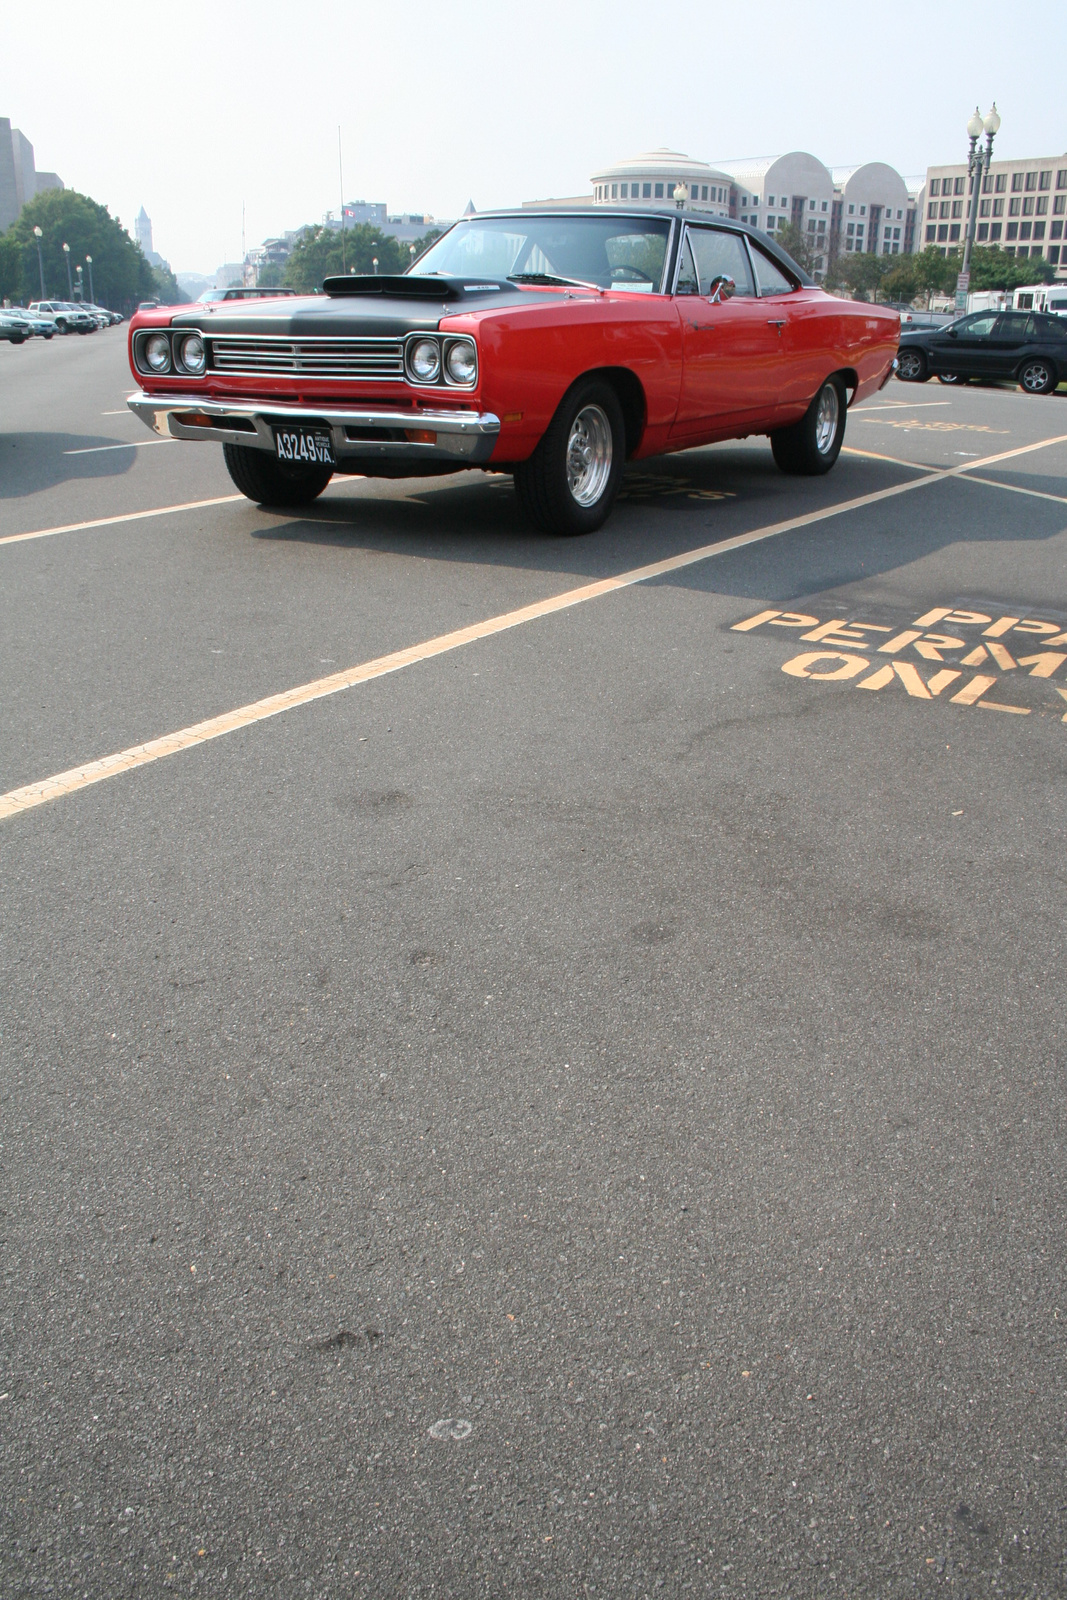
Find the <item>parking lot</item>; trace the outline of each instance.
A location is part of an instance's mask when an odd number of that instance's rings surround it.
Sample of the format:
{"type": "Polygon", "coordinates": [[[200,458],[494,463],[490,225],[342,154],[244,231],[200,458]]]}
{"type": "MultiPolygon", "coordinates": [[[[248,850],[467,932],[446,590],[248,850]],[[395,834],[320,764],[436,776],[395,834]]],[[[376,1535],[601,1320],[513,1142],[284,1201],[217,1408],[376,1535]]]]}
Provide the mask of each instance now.
{"type": "Polygon", "coordinates": [[[549,540],[523,525],[509,478],[477,474],[413,482],[336,479],[309,512],[265,512],[235,494],[218,449],[157,440],[126,412],[125,330],[0,350],[0,994],[3,1284],[0,1395],[1,1570],[8,1595],[501,1596],[1059,1596],[1067,1592],[1065,1381],[1067,1142],[1063,833],[1067,748],[1067,395],[892,383],[850,417],[844,455],[824,479],[785,478],[761,438],[634,464],[608,526],[587,540],[549,540]]]}

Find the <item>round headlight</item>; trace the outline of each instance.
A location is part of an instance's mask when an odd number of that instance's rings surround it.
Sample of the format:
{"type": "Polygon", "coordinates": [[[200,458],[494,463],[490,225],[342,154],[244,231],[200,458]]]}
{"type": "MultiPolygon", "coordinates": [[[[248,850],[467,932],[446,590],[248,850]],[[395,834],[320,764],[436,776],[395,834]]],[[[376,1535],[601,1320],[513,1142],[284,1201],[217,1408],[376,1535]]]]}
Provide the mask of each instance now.
{"type": "Polygon", "coordinates": [[[437,342],[431,339],[420,339],[411,348],[409,363],[411,374],[419,383],[434,383],[440,374],[440,351],[437,342]]]}
{"type": "Polygon", "coordinates": [[[153,334],[146,339],[143,349],[144,357],[147,364],[152,371],[160,373],[168,371],[170,366],[170,348],[169,341],[163,334],[153,334]]]}
{"type": "Polygon", "coordinates": [[[180,348],[180,354],[181,364],[187,372],[198,375],[204,372],[206,364],[206,354],[203,341],[199,335],[194,334],[185,338],[180,348]]]}
{"type": "Polygon", "coordinates": [[[475,382],[477,375],[477,357],[474,345],[465,341],[456,341],[449,346],[446,357],[446,367],[448,375],[455,383],[467,385],[475,382]]]}

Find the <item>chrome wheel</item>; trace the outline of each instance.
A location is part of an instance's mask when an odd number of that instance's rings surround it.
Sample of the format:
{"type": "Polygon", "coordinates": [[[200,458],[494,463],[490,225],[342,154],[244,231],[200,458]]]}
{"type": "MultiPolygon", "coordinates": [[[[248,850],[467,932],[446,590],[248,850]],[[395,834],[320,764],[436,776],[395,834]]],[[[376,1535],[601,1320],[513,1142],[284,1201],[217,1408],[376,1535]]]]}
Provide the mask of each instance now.
{"type": "Polygon", "coordinates": [[[827,383],[819,398],[815,421],[815,440],[816,448],[820,455],[826,455],[831,451],[836,437],[840,412],[840,405],[838,391],[834,384],[827,383]]]}
{"type": "Polygon", "coordinates": [[[611,425],[605,411],[598,405],[591,403],[578,412],[571,426],[567,444],[566,461],[567,480],[570,493],[577,505],[586,508],[596,505],[607,487],[611,474],[613,446],[611,425]]]}
{"type": "Polygon", "coordinates": [[[1026,365],[1021,374],[1020,381],[1023,388],[1026,392],[1034,394],[1043,394],[1053,387],[1052,374],[1044,361],[1033,361],[1026,365]]]}
{"type": "Polygon", "coordinates": [[[910,350],[901,353],[898,359],[898,376],[905,381],[917,381],[921,376],[923,369],[923,359],[917,351],[910,350]]]}

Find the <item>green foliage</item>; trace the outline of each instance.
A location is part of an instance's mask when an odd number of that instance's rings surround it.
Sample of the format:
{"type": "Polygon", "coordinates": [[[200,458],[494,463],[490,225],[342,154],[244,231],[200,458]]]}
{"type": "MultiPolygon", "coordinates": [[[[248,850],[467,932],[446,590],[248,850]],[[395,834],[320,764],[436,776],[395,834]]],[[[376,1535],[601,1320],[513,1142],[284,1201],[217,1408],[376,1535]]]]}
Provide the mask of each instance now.
{"type": "MultiPolygon", "coordinates": [[[[155,297],[159,291],[152,269],[140,249],[106,207],[73,190],[47,190],[28,202],[0,242],[0,293],[26,304],[41,297],[37,249],[33,230],[35,225],[42,227],[41,252],[47,298],[70,298],[63,242],[70,244],[70,272],[91,253],[93,288],[97,303],[128,313],[140,300],[155,297]]],[[[83,273],[85,294],[89,298],[89,272],[83,273]]]]}
{"type": "Polygon", "coordinates": [[[819,252],[813,248],[804,232],[795,223],[790,223],[777,230],[773,236],[778,245],[808,274],[812,275],[815,270],[815,260],[819,252]]]}
{"type": "Polygon", "coordinates": [[[877,299],[883,281],[893,268],[895,258],[876,255],[872,253],[859,252],[840,255],[827,273],[827,288],[848,288],[856,300],[877,299]]]}
{"type": "MultiPolygon", "coordinates": [[[[401,243],[393,236],[364,224],[346,230],[343,242],[340,231],[318,226],[306,227],[294,246],[280,278],[270,279],[270,287],[279,283],[302,292],[311,292],[319,288],[327,276],[349,273],[372,274],[374,257],[378,259],[378,274],[400,274],[407,270],[413,258],[408,245],[401,243]]],[[[415,242],[415,260],[440,236],[439,230],[431,230],[415,242]]],[[[260,283],[268,282],[265,274],[260,277],[260,283]]]]}
{"type": "Polygon", "coordinates": [[[909,303],[914,300],[919,292],[918,279],[911,256],[897,256],[891,258],[893,264],[881,282],[880,291],[883,299],[909,303]]]}
{"type": "Polygon", "coordinates": [[[163,305],[178,305],[186,303],[187,297],[181,289],[175,276],[169,268],[160,266],[151,268],[155,288],[153,297],[158,298],[163,305]]]}
{"type": "Polygon", "coordinates": [[[273,262],[268,264],[260,270],[257,276],[257,287],[278,287],[283,285],[285,281],[286,263],[273,262]]]}
{"type": "Polygon", "coordinates": [[[998,247],[975,246],[970,261],[970,290],[996,290],[1009,291],[1022,285],[1053,282],[1056,270],[1045,258],[1022,258],[1009,255],[998,247]]]}

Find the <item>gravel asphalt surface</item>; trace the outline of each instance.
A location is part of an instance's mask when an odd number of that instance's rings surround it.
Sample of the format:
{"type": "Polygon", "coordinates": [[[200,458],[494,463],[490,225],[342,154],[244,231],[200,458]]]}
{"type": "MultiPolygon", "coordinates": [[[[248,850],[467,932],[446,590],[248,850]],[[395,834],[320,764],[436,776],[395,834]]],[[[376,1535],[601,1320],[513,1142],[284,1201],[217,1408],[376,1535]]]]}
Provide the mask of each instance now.
{"type": "Polygon", "coordinates": [[[523,1597],[1061,1597],[1067,1594],[1067,1014],[1064,1009],[1067,751],[1067,395],[894,383],[849,418],[847,452],[825,480],[784,478],[759,439],[635,465],[615,514],[598,536],[552,541],[523,525],[508,477],[335,482],[307,515],[267,512],[234,496],[217,448],[156,442],[128,413],[124,330],[0,349],[0,1593],[5,1596],[523,1597]],[[4,816],[3,795],[389,653],[724,540],[733,547],[338,691],[4,816]]]}

